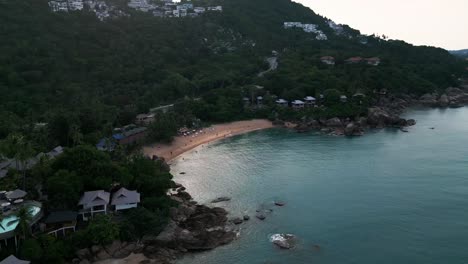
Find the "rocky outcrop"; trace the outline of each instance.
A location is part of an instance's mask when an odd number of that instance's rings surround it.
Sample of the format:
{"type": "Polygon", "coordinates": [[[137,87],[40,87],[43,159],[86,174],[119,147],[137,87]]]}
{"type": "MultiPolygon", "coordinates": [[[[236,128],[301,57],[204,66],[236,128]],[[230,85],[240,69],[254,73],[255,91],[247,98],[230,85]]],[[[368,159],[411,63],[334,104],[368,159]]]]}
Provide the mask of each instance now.
{"type": "Polygon", "coordinates": [[[325,123],[326,126],[329,127],[342,127],[343,125],[342,121],[339,118],[335,117],[335,118],[328,119],[325,123]]]}
{"type": "Polygon", "coordinates": [[[438,106],[438,95],[435,93],[431,94],[427,93],[429,94],[425,94],[419,98],[419,101],[422,105],[434,107],[432,106],[438,106]]]}
{"type": "Polygon", "coordinates": [[[142,245],[138,245],[137,243],[133,242],[122,242],[117,240],[110,244],[111,245],[103,246],[99,245],[95,245],[90,248],[81,249],[75,252],[76,257],[79,262],[77,263],[92,263],[90,262],[105,260],[111,258],[124,258],[128,256],[132,253],[142,249],[142,245]]]}
{"type": "Polygon", "coordinates": [[[235,221],[228,221],[227,212],[225,209],[216,207],[212,208],[204,205],[199,205],[193,201],[190,195],[179,186],[178,191],[170,197],[180,205],[170,208],[169,213],[170,219],[167,225],[159,235],[155,236],[147,236],[143,237],[139,244],[116,241],[109,245],[105,246],[100,246],[96,245],[90,248],[81,249],[76,252],[77,259],[76,263],[87,263],[112,258],[124,258],[128,256],[132,253],[144,253],[145,256],[151,259],[152,263],[173,263],[183,253],[192,251],[209,250],[231,242],[237,237],[238,231],[232,222],[244,221],[240,218],[235,221]]]}
{"type": "Polygon", "coordinates": [[[282,249],[289,249],[293,248],[296,244],[296,236],[295,236],[291,234],[275,234],[271,236],[270,241],[277,246],[282,249]]]}
{"type": "Polygon", "coordinates": [[[404,126],[405,124],[405,120],[400,118],[400,117],[392,113],[391,113],[385,109],[377,107],[372,107],[374,108],[369,108],[368,113],[367,122],[370,126],[374,127],[381,128],[389,126],[404,126]]]}
{"type": "Polygon", "coordinates": [[[445,107],[449,106],[450,102],[450,101],[447,95],[445,94],[443,94],[439,99],[439,106],[441,107],[445,107]]]}

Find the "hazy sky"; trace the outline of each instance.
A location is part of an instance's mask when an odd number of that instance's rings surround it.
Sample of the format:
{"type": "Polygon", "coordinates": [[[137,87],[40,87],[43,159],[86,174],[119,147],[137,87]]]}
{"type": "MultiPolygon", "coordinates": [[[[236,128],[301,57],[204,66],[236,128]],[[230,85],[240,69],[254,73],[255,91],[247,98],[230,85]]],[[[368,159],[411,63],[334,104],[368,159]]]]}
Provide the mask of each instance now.
{"type": "Polygon", "coordinates": [[[427,45],[441,47],[447,49],[468,49],[468,0],[293,0],[309,7],[316,12],[333,20],[338,23],[347,24],[354,28],[359,30],[364,34],[369,34],[376,33],[380,35],[384,34],[393,39],[400,39],[413,44],[420,45],[427,45]]]}

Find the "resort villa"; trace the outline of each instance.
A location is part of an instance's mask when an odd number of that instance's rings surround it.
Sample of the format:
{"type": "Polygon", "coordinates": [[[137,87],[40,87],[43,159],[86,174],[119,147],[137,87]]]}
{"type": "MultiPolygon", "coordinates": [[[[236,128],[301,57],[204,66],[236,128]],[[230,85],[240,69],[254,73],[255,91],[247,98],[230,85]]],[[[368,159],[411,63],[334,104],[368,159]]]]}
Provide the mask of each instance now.
{"type": "Polygon", "coordinates": [[[294,109],[300,109],[304,108],[305,104],[303,101],[299,100],[294,100],[292,103],[293,110],[294,109]]]}
{"type": "Polygon", "coordinates": [[[263,104],[263,97],[262,96],[258,96],[257,99],[257,106],[261,107],[263,104]]]}
{"type": "Polygon", "coordinates": [[[310,107],[313,106],[317,105],[316,104],[316,98],[315,98],[311,96],[308,96],[304,98],[306,105],[310,107]]]}
{"type": "Polygon", "coordinates": [[[279,106],[283,107],[287,107],[288,105],[288,101],[284,99],[278,99],[277,101],[276,99],[276,104],[279,106]]]}
{"type": "Polygon", "coordinates": [[[127,189],[123,187],[113,194],[111,204],[115,210],[115,211],[124,210],[137,207],[139,202],[140,202],[140,195],[137,191],[133,191],[127,190],[127,189]]]}
{"type": "Polygon", "coordinates": [[[335,58],[330,56],[324,56],[320,58],[321,62],[327,65],[335,65],[335,58]]]}
{"type": "Polygon", "coordinates": [[[340,97],[340,101],[344,103],[346,103],[348,99],[346,95],[341,95],[340,97]]]}
{"type": "Polygon", "coordinates": [[[87,221],[91,216],[91,218],[96,214],[102,213],[107,214],[107,207],[109,203],[110,199],[110,193],[103,190],[93,191],[85,192],[81,198],[78,204],[81,208],[79,212],[83,219],[83,220],[87,221]]]}
{"type": "Polygon", "coordinates": [[[85,192],[82,197],[78,205],[83,208],[77,213],[81,215],[83,220],[86,221],[93,217],[96,214],[106,214],[112,210],[117,211],[124,210],[132,208],[136,208],[140,202],[140,194],[136,191],[130,191],[125,188],[121,188],[112,195],[112,200],[110,199],[111,195],[110,193],[103,190],[85,192]]]}

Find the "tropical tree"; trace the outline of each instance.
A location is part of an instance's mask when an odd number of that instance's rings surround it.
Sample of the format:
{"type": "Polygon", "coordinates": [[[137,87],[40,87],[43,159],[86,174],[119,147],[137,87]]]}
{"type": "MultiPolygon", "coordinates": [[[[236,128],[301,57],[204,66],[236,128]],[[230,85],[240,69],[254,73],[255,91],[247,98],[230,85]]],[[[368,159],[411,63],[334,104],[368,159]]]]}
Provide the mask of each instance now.
{"type": "Polygon", "coordinates": [[[20,238],[24,240],[29,237],[31,233],[30,224],[32,220],[32,214],[29,209],[28,207],[24,206],[19,209],[19,210],[16,215],[18,219],[18,225],[16,231],[20,236],[20,238]]]}
{"type": "Polygon", "coordinates": [[[23,178],[23,190],[26,186],[26,176],[27,162],[30,158],[34,156],[34,151],[31,143],[26,139],[24,135],[20,134],[10,134],[6,139],[0,142],[0,150],[2,154],[9,158],[12,158],[16,160],[16,169],[21,170],[23,178]]]}

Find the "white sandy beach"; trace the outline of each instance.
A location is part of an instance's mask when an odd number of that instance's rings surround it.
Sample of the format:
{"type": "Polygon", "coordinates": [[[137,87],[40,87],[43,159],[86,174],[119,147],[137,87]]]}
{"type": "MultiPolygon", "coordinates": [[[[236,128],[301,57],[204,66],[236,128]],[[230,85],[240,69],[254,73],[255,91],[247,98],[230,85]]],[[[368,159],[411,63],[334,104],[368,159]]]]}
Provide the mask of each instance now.
{"type": "Polygon", "coordinates": [[[196,135],[184,136],[177,136],[171,144],[163,144],[157,143],[143,148],[143,153],[151,158],[154,154],[159,157],[163,157],[167,162],[186,152],[198,146],[235,135],[241,134],[253,131],[271,128],[274,126],[271,121],[260,119],[254,119],[256,120],[240,121],[214,125],[204,129],[196,135]]]}

